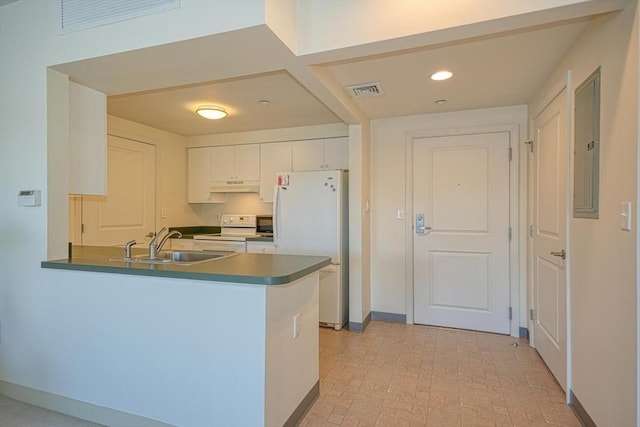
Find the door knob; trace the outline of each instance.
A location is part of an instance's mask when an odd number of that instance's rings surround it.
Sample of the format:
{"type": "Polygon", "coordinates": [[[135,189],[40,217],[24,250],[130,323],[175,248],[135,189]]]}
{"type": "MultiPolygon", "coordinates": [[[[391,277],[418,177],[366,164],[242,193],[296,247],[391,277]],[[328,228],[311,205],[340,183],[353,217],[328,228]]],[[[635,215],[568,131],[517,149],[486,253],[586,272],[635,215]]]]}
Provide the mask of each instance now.
{"type": "Polygon", "coordinates": [[[153,231],[149,232],[147,235],[146,233],[146,237],[149,237],[150,238],[155,236],[155,233],[153,231]]]}
{"type": "Polygon", "coordinates": [[[559,257],[564,260],[566,257],[566,252],[563,248],[561,251],[551,251],[550,254],[554,256],[559,257]]]}

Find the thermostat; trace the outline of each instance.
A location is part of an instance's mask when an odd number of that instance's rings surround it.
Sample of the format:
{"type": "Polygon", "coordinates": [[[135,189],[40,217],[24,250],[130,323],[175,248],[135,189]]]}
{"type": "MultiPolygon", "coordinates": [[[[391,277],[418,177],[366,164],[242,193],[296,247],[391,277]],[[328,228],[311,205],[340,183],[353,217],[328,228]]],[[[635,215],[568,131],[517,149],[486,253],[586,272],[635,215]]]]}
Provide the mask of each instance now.
{"type": "Polygon", "coordinates": [[[18,206],[25,206],[29,207],[36,206],[41,206],[41,190],[20,190],[18,198],[18,206]]]}

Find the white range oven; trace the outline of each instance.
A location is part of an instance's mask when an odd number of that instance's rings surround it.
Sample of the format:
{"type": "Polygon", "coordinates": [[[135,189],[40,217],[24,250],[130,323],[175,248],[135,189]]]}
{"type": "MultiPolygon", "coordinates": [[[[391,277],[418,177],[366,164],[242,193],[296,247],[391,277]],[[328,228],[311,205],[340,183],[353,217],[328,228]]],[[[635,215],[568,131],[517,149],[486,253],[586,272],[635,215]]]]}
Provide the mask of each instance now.
{"type": "Polygon", "coordinates": [[[257,227],[256,215],[223,214],[221,218],[221,233],[213,234],[205,234],[195,235],[193,244],[195,250],[208,250],[223,251],[246,252],[246,239],[249,237],[257,237],[256,231],[257,227]]]}

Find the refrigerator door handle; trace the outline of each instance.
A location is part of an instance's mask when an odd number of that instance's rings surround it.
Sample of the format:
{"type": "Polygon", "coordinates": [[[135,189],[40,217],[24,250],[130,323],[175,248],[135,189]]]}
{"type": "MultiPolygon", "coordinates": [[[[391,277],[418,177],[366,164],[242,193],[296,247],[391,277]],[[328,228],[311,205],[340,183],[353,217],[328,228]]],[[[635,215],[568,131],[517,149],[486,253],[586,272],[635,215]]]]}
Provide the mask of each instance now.
{"type": "Polygon", "coordinates": [[[273,205],[273,237],[274,245],[277,249],[278,243],[278,213],[277,215],[278,209],[278,205],[279,187],[277,184],[274,186],[273,205]]]}

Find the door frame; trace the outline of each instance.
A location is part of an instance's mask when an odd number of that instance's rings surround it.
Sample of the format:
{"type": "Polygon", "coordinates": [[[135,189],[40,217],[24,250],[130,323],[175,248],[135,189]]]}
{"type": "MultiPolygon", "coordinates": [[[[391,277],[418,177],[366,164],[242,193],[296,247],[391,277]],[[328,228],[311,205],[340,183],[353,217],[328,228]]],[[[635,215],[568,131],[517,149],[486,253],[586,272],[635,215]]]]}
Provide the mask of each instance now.
{"type": "MultiPolygon", "coordinates": [[[[567,115],[566,144],[566,157],[565,164],[567,177],[566,182],[565,201],[566,205],[565,226],[565,245],[567,256],[565,263],[566,305],[566,403],[570,403],[570,391],[572,387],[572,346],[571,299],[571,251],[570,242],[571,220],[573,209],[573,139],[574,117],[573,111],[574,105],[573,87],[571,70],[567,70],[558,80],[530,110],[528,129],[529,141],[533,141],[535,137],[534,120],[565,89],[567,115]]],[[[533,239],[528,231],[526,235],[527,244],[526,267],[527,297],[528,301],[527,306],[527,322],[529,333],[529,340],[531,347],[535,348],[535,329],[530,313],[535,312],[535,294],[536,290],[533,278],[534,255],[533,239]]],[[[527,229],[533,222],[535,205],[534,194],[535,172],[533,168],[533,155],[527,147],[527,164],[528,174],[527,197],[527,229]]]]}
{"type": "Polygon", "coordinates": [[[520,136],[520,125],[516,123],[485,125],[416,131],[407,133],[405,145],[405,169],[406,173],[405,212],[405,297],[406,324],[414,324],[414,289],[413,258],[414,250],[413,217],[413,148],[415,139],[485,133],[509,132],[509,146],[512,151],[512,159],[510,163],[509,180],[509,220],[512,232],[512,237],[509,249],[509,279],[510,305],[512,309],[512,317],[510,321],[510,335],[516,337],[520,336],[521,289],[522,281],[520,270],[523,253],[521,246],[525,243],[520,228],[521,219],[520,214],[522,210],[521,204],[525,200],[519,197],[520,189],[520,147],[518,143],[520,136]]]}

